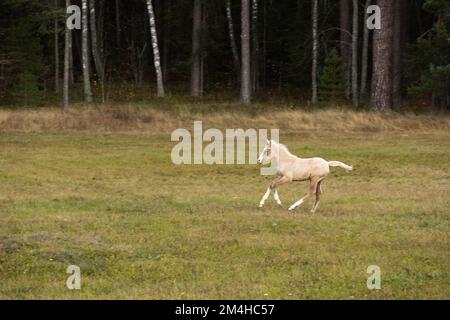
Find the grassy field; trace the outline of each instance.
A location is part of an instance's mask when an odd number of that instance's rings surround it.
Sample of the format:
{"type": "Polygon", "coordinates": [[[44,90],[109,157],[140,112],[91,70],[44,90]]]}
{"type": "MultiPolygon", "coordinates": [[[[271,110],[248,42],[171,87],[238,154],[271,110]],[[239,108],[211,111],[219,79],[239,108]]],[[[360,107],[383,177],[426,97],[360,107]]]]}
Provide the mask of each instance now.
{"type": "MultiPolygon", "coordinates": [[[[323,185],[324,193],[321,204],[314,216],[309,212],[312,201],[290,213],[285,208],[305,193],[307,183],[285,185],[280,190],[283,208],[277,206],[271,197],[263,209],[258,208],[259,201],[271,178],[259,176],[259,167],[250,165],[238,166],[176,166],[171,163],[170,152],[174,145],[167,130],[128,131],[50,130],[40,128],[28,132],[11,128],[0,132],[0,299],[43,298],[84,299],[90,298],[199,299],[213,298],[288,299],[349,299],[450,298],[450,134],[449,130],[339,130],[317,128],[309,121],[310,130],[281,127],[281,140],[293,153],[303,157],[320,156],[330,160],[341,160],[355,167],[351,174],[336,168],[323,185]],[[68,290],[66,268],[72,264],[80,266],[82,275],[82,290],[68,290]],[[368,265],[379,265],[382,273],[382,289],[370,291],[366,286],[368,265]]],[[[426,120],[417,119],[417,127],[426,120]]]]}

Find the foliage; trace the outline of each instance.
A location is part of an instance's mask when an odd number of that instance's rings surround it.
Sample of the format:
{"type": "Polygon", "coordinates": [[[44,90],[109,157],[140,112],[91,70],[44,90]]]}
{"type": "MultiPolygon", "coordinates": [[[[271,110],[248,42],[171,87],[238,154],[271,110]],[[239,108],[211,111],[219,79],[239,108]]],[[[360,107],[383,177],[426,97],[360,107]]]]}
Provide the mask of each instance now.
{"type": "Polygon", "coordinates": [[[49,41],[51,32],[50,27],[53,17],[60,13],[41,1],[7,0],[0,4],[0,31],[0,59],[8,62],[3,72],[5,84],[4,86],[13,97],[21,103],[37,102],[42,95],[43,86],[42,84],[50,67],[50,62],[47,56],[46,51],[49,41]]]}
{"type": "Polygon", "coordinates": [[[341,99],[345,97],[346,75],[346,69],[341,59],[338,54],[337,50],[334,47],[330,52],[325,60],[323,69],[319,77],[318,86],[319,99],[323,101],[333,101],[337,99],[341,99]]]}
{"type": "Polygon", "coordinates": [[[416,86],[412,86],[409,90],[410,93],[431,93],[432,103],[432,108],[437,111],[443,111],[449,106],[450,102],[450,64],[443,66],[435,66],[431,64],[421,77],[421,81],[420,84],[416,86]]]}
{"type": "Polygon", "coordinates": [[[29,106],[30,102],[35,102],[39,100],[42,96],[42,95],[39,89],[38,82],[38,77],[30,71],[25,71],[19,75],[18,82],[14,92],[17,96],[21,98],[21,101],[24,106],[29,106]]]}
{"type": "MultiPolygon", "coordinates": [[[[59,16],[59,60],[61,74],[62,70],[64,40],[63,29],[64,6],[62,1],[57,1],[59,9],[54,7],[55,1],[27,0],[2,0],[0,4],[0,62],[2,70],[0,76],[0,96],[2,105],[45,102],[59,99],[58,95],[53,95],[55,79],[54,34],[54,19],[59,16]]],[[[309,99],[311,86],[311,2],[292,0],[280,1],[259,1],[258,21],[260,88],[255,94],[256,100],[261,101],[271,97],[297,99],[299,104],[309,99]]],[[[139,94],[139,88],[131,86],[139,69],[146,84],[152,83],[154,74],[145,1],[137,0],[120,1],[120,29],[116,28],[116,8],[104,0],[98,0],[96,13],[99,48],[105,65],[106,92],[117,86],[130,85],[131,96],[139,94]],[[136,52],[146,46],[140,62],[136,58],[136,52]],[[121,33],[119,46],[116,39],[117,29],[121,33]]],[[[417,9],[422,23],[408,26],[407,37],[412,43],[420,35],[416,43],[410,48],[406,65],[408,69],[408,84],[411,93],[419,93],[436,97],[435,101],[447,102],[445,84],[447,67],[450,63],[450,2],[446,0],[425,0],[422,9],[419,2],[410,3],[410,13],[417,9]]],[[[171,92],[181,87],[184,94],[190,77],[192,18],[192,2],[179,0],[154,0],[157,28],[165,81],[171,92]]],[[[206,92],[219,94],[232,89],[234,97],[239,86],[234,70],[225,11],[225,1],[221,0],[203,1],[205,14],[202,36],[203,75],[206,92]]],[[[332,48],[340,45],[339,30],[339,1],[319,1],[319,98],[323,101],[343,98],[341,85],[345,82],[342,78],[338,61],[332,48]]],[[[74,82],[70,91],[74,103],[78,100],[81,76],[81,31],[73,30],[73,68],[74,82]]],[[[231,1],[236,40],[239,46],[241,1],[231,1]]],[[[72,0],[73,4],[80,6],[81,0],[72,0]]]]}
{"type": "Polygon", "coordinates": [[[444,110],[450,107],[450,3],[445,0],[427,0],[424,5],[425,9],[437,16],[438,20],[430,31],[423,37],[418,39],[416,44],[410,48],[408,58],[407,69],[409,78],[412,84],[408,92],[427,94],[431,97],[433,110],[444,110]]]}

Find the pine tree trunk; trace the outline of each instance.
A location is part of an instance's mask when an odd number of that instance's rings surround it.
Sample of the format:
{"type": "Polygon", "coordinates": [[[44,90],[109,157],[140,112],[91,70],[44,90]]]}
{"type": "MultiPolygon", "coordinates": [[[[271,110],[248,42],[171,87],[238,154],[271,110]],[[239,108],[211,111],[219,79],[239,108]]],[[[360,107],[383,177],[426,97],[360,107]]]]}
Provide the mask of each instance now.
{"type": "MultiPolygon", "coordinates": [[[[59,94],[60,88],[60,84],[59,73],[60,75],[59,66],[59,42],[58,21],[58,17],[55,17],[54,22],[54,45],[55,65],[55,92],[59,94]]],[[[56,10],[58,7],[58,0],[54,0],[54,6],[56,10]]]]}
{"type": "Polygon", "coordinates": [[[402,15],[402,42],[403,46],[403,50],[405,46],[409,41],[410,36],[411,20],[411,0],[402,0],[401,3],[402,3],[401,10],[403,14],[402,15]]]}
{"type": "MultiPolygon", "coordinates": [[[[103,51],[104,45],[104,21],[105,3],[104,5],[105,0],[99,0],[98,3],[99,3],[98,7],[97,24],[97,34],[99,53],[101,57],[104,57],[103,52],[104,54],[104,49],[103,51]]],[[[105,66],[103,66],[103,69],[105,69],[105,66]]]]}
{"type": "MultiPolygon", "coordinates": [[[[64,59],[64,69],[63,92],[63,109],[68,111],[69,105],[69,92],[70,70],[70,53],[72,49],[72,45],[71,30],[66,26],[66,19],[64,24],[65,28],[65,36],[64,59]]],[[[69,0],[65,0],[66,8],[70,6],[72,2],[69,0]]]]}
{"type": "Polygon", "coordinates": [[[264,0],[263,3],[263,43],[262,64],[262,73],[263,71],[262,78],[264,90],[267,86],[267,1],[264,0]]]}
{"type": "Polygon", "coordinates": [[[98,13],[96,21],[97,25],[96,27],[97,33],[97,45],[100,57],[102,57],[101,63],[102,65],[102,80],[100,84],[101,90],[102,102],[104,103],[106,100],[105,84],[106,80],[106,58],[104,54],[104,20],[105,4],[105,0],[99,0],[98,13]]]}
{"type": "Polygon", "coordinates": [[[358,35],[359,31],[358,30],[358,0],[353,0],[353,20],[352,43],[352,98],[353,108],[356,109],[359,103],[358,100],[358,35]]]}
{"type": "Polygon", "coordinates": [[[77,56],[78,60],[80,63],[81,65],[83,57],[82,56],[82,30],[81,28],[81,32],[73,32],[72,35],[72,46],[73,50],[72,52],[73,56],[72,57],[73,69],[75,72],[75,66],[74,59],[75,55],[77,56]]]}
{"type": "MultiPolygon", "coordinates": [[[[207,64],[205,61],[205,55],[203,51],[203,49],[201,46],[201,66],[200,71],[201,69],[200,86],[200,94],[202,97],[204,93],[205,77],[205,69],[207,64]]],[[[202,9],[202,15],[201,30],[205,30],[207,23],[207,12],[202,9]]]]}
{"type": "Polygon", "coordinates": [[[115,14],[116,32],[116,43],[118,48],[122,47],[121,46],[121,34],[120,15],[120,5],[119,0],[115,0],[115,14]]]}
{"type": "Polygon", "coordinates": [[[249,0],[242,0],[241,5],[241,60],[241,95],[240,99],[241,103],[246,104],[250,104],[251,100],[251,92],[250,55],[250,5],[249,0]]]}
{"type": "Polygon", "coordinates": [[[393,62],[392,71],[392,84],[393,108],[397,108],[401,105],[402,95],[402,90],[401,86],[402,82],[402,40],[403,42],[402,32],[403,0],[395,0],[394,3],[394,14],[393,37],[393,49],[392,64],[393,62]]]}
{"type": "Polygon", "coordinates": [[[163,34],[163,80],[164,78],[166,82],[168,78],[169,48],[169,39],[171,23],[170,24],[171,18],[171,2],[170,0],[166,0],[164,3],[166,7],[165,8],[165,26],[163,34]]]}
{"type": "Polygon", "coordinates": [[[155,18],[153,9],[152,0],[147,0],[147,8],[149,16],[149,21],[151,37],[152,47],[153,48],[154,64],[156,73],[157,83],[157,97],[164,97],[165,94],[162,75],[160,58],[157,35],[155,18]]]}
{"type": "Polygon", "coordinates": [[[102,60],[100,55],[98,43],[97,38],[97,28],[96,23],[95,4],[95,0],[89,0],[90,17],[91,37],[91,41],[92,55],[93,57],[97,75],[101,83],[103,83],[104,75],[102,60]]]}
{"type": "Polygon", "coordinates": [[[69,84],[72,85],[75,83],[74,68],[73,49],[73,38],[72,33],[71,31],[70,38],[70,43],[69,62],[69,84]]]}
{"type": "Polygon", "coordinates": [[[312,51],[312,96],[311,100],[312,104],[317,104],[317,75],[318,53],[318,0],[312,0],[312,36],[313,40],[312,51]]]}
{"type": "Polygon", "coordinates": [[[202,14],[202,5],[201,0],[194,0],[193,17],[192,40],[192,52],[191,77],[190,92],[191,96],[195,97],[199,97],[201,94],[201,67],[202,63],[201,54],[201,36],[202,14]]]}
{"type": "Polygon", "coordinates": [[[350,93],[351,57],[351,53],[350,51],[352,38],[351,33],[350,0],[340,0],[340,49],[342,61],[346,68],[346,78],[347,82],[346,87],[346,95],[348,99],[350,97],[350,93]]]}
{"type": "Polygon", "coordinates": [[[360,99],[362,99],[365,97],[367,85],[368,65],[368,59],[369,39],[370,33],[368,28],[367,27],[366,23],[368,18],[367,8],[371,5],[371,0],[366,0],[364,11],[365,9],[363,28],[364,31],[363,36],[362,62],[361,70],[360,99]]]}
{"type": "Polygon", "coordinates": [[[394,17],[393,12],[394,1],[390,0],[378,0],[377,3],[381,10],[381,29],[377,30],[374,30],[373,41],[373,69],[372,76],[371,99],[371,110],[381,112],[390,112],[392,109],[392,58],[393,34],[392,30],[394,17]]]}
{"type": "Polygon", "coordinates": [[[85,102],[92,102],[92,93],[90,79],[90,68],[88,44],[89,35],[88,32],[89,28],[88,27],[88,9],[87,0],[82,0],[82,66],[83,74],[84,92],[85,102]]]}
{"type": "Polygon", "coordinates": [[[235,70],[237,75],[238,81],[240,81],[240,64],[239,55],[235,38],[234,33],[234,26],[232,17],[231,4],[230,0],[226,0],[226,10],[228,25],[230,44],[232,52],[234,65],[235,70]]]}
{"type": "Polygon", "coordinates": [[[259,87],[259,48],[258,25],[258,0],[252,0],[252,40],[253,45],[252,56],[252,87],[253,93],[257,91],[259,87]]]}

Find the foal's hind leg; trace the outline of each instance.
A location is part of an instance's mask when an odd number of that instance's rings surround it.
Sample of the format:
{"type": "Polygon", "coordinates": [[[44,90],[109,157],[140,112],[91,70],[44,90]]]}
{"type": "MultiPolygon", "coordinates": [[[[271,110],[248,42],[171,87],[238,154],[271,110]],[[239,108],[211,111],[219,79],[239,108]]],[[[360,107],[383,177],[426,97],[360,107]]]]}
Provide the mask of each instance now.
{"type": "Polygon", "coordinates": [[[288,208],[289,211],[293,210],[297,207],[304,203],[309,197],[315,195],[317,192],[317,187],[319,180],[319,178],[317,177],[312,177],[311,179],[310,186],[308,194],[292,205],[288,208]]]}
{"type": "Polygon", "coordinates": [[[311,211],[311,213],[314,213],[316,210],[320,202],[320,197],[322,192],[321,187],[322,180],[320,180],[317,184],[316,194],[316,198],[315,203],[311,211]]]}
{"type": "Polygon", "coordinates": [[[281,206],[282,204],[281,200],[280,199],[278,194],[278,190],[276,189],[275,188],[274,194],[274,198],[277,203],[277,204],[281,206]]]}

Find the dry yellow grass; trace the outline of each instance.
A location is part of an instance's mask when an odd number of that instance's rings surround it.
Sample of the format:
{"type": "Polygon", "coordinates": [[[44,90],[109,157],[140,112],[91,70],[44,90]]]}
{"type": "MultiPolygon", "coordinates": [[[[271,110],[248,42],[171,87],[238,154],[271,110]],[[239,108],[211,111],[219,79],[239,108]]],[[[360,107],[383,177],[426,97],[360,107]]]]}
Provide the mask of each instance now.
{"type": "Polygon", "coordinates": [[[191,112],[189,106],[180,111],[175,112],[158,110],[153,108],[138,108],[131,106],[106,105],[98,108],[79,106],[67,112],[63,112],[55,108],[47,108],[31,110],[0,110],[0,131],[21,131],[32,132],[55,131],[87,131],[104,132],[113,131],[118,132],[127,131],[167,133],[179,127],[191,127],[194,120],[202,120],[205,127],[230,128],[244,127],[251,128],[279,128],[285,131],[324,130],[331,131],[354,131],[365,132],[388,131],[450,131],[450,116],[410,115],[393,114],[389,115],[357,112],[345,110],[325,110],[315,111],[283,110],[259,111],[251,113],[233,110],[229,111],[203,113],[191,112]]]}

